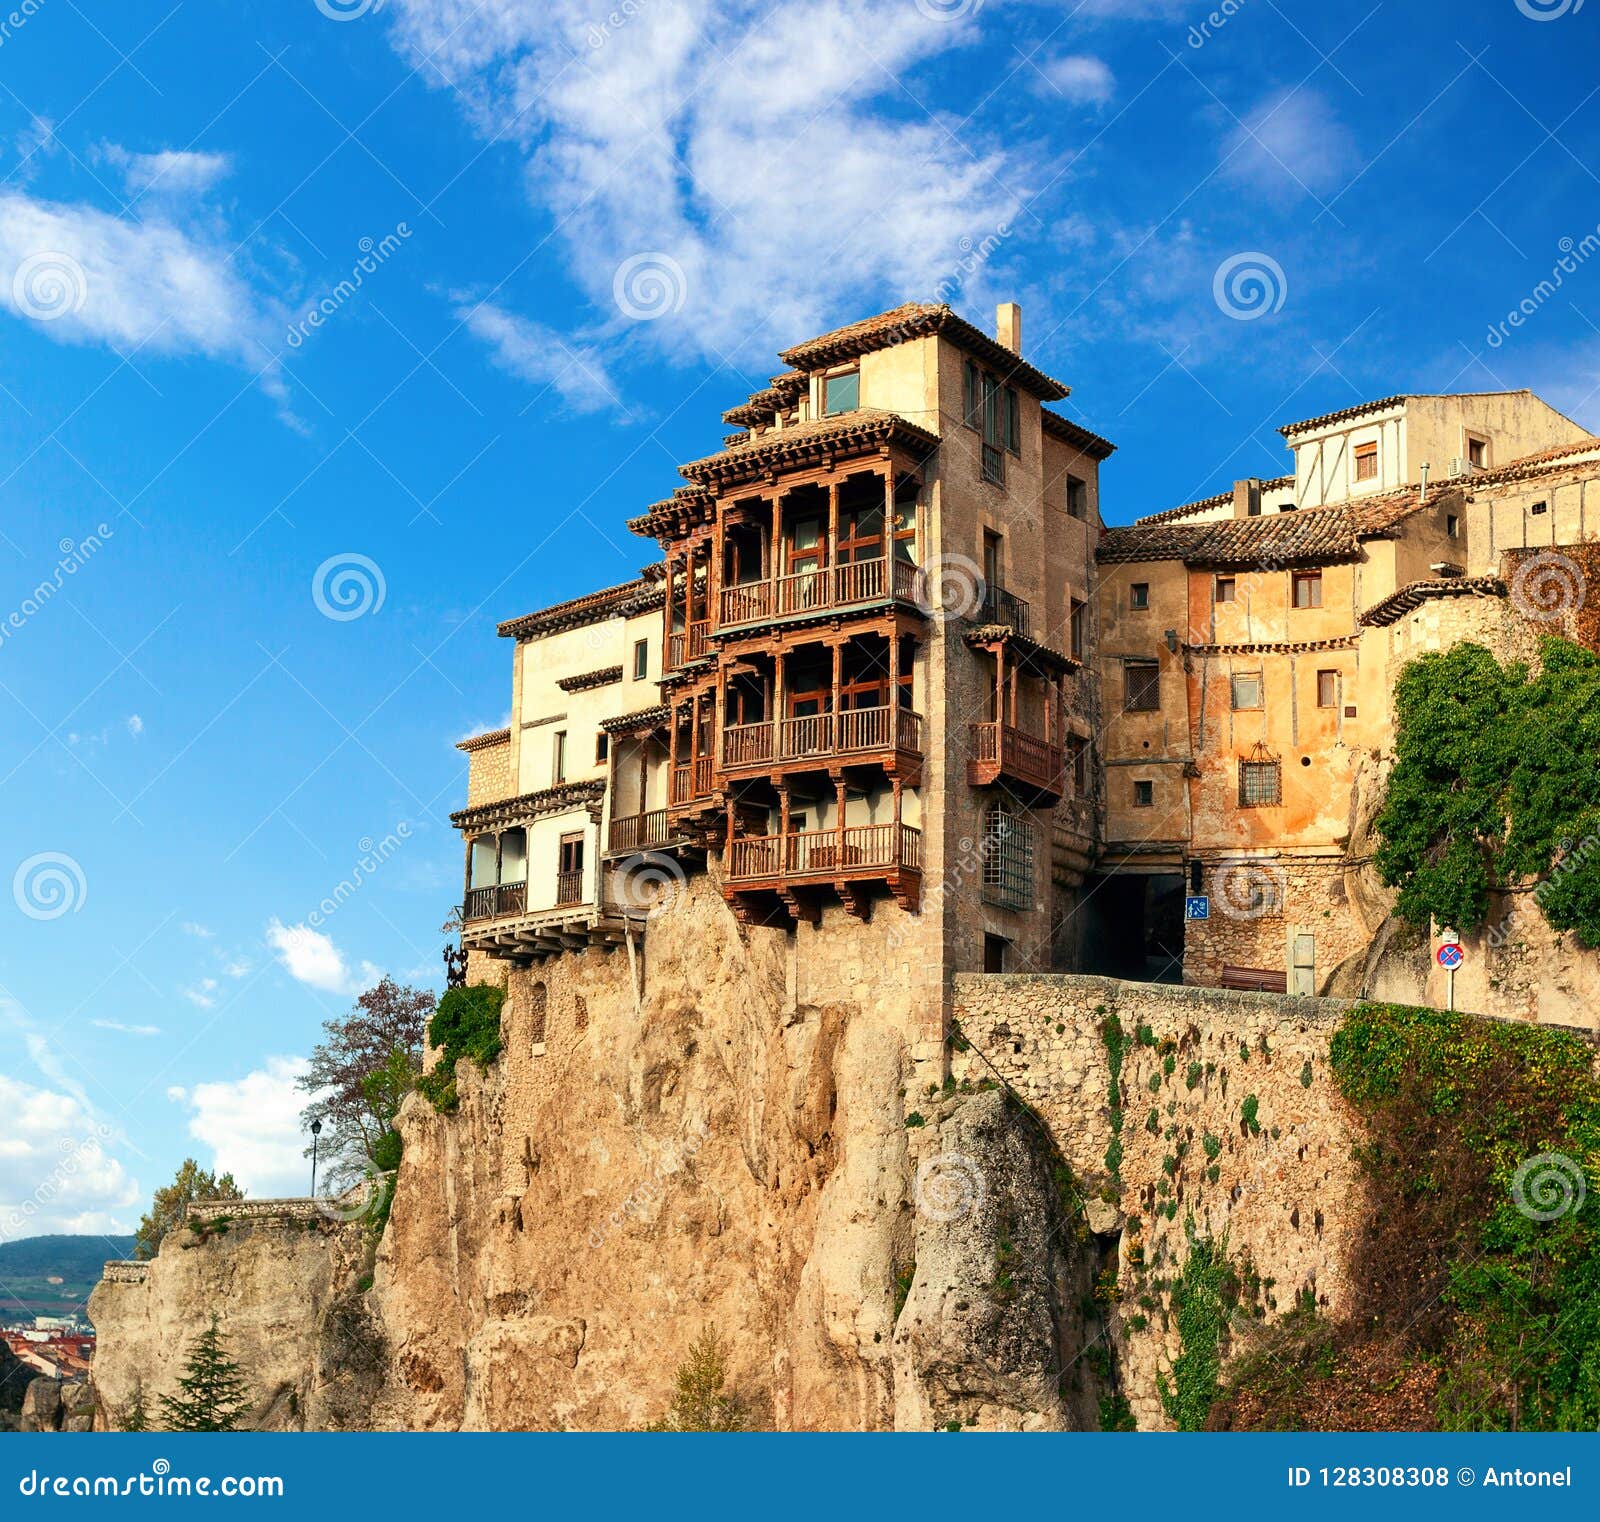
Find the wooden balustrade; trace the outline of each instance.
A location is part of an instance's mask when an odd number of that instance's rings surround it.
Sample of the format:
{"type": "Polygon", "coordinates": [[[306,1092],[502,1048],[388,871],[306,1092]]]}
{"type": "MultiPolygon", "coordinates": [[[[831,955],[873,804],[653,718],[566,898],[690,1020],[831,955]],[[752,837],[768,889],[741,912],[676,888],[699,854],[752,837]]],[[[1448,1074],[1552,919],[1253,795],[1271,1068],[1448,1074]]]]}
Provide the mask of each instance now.
{"type": "Polygon", "coordinates": [[[671,839],[667,811],[662,809],[614,818],[610,824],[609,846],[612,851],[633,851],[650,849],[664,845],[671,839]]]}
{"type": "Polygon", "coordinates": [[[673,769],[670,794],[670,802],[674,805],[684,804],[712,797],[712,758],[702,757],[694,761],[680,764],[673,769]]]}
{"type": "Polygon", "coordinates": [[[525,913],[526,902],[526,882],[475,887],[467,890],[462,916],[464,922],[525,913]]]}
{"type": "Polygon", "coordinates": [[[767,763],[773,759],[773,727],[770,722],[762,722],[730,726],[723,731],[723,765],[730,768],[767,763]]]}
{"type": "Polygon", "coordinates": [[[887,823],[805,831],[781,835],[735,837],[732,846],[729,880],[798,879],[873,868],[900,868],[922,870],[922,833],[912,825],[887,823]]]}
{"type": "Polygon", "coordinates": [[[895,558],[888,573],[882,556],[867,559],[808,569],[771,579],[723,588],[721,596],[721,624],[727,626],[763,622],[771,618],[883,600],[891,587],[894,600],[915,601],[917,566],[895,558]]]}
{"type": "Polygon", "coordinates": [[[987,722],[970,725],[972,758],[968,778],[979,785],[987,785],[1003,775],[1058,795],[1063,791],[1064,750],[1059,746],[1004,723],[987,722]]]}
{"type": "Polygon", "coordinates": [[[583,903],[583,872],[581,868],[576,870],[558,871],[556,878],[556,906],[562,906],[583,903]]]}
{"type": "Polygon", "coordinates": [[[731,769],[766,766],[782,762],[896,750],[920,756],[922,750],[922,716],[910,710],[885,705],[785,719],[775,726],[769,721],[727,727],[723,732],[722,765],[731,769]]]}
{"type": "Polygon", "coordinates": [[[832,714],[817,714],[808,716],[787,718],[781,722],[780,755],[787,760],[834,754],[834,726],[832,714]]]}
{"type": "Polygon", "coordinates": [[[672,631],[668,637],[668,669],[675,669],[704,656],[709,649],[710,620],[698,620],[688,626],[686,630],[672,631]]]}

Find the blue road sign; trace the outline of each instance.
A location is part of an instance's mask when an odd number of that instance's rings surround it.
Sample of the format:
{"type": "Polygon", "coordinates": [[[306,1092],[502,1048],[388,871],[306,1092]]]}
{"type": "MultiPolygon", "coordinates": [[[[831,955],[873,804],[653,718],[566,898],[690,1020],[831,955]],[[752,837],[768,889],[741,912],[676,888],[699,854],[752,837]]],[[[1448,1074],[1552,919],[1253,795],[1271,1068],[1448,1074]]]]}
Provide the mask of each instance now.
{"type": "Polygon", "coordinates": [[[1209,897],[1204,895],[1186,896],[1185,905],[1185,920],[1190,921],[1204,921],[1209,919],[1209,897]]]}

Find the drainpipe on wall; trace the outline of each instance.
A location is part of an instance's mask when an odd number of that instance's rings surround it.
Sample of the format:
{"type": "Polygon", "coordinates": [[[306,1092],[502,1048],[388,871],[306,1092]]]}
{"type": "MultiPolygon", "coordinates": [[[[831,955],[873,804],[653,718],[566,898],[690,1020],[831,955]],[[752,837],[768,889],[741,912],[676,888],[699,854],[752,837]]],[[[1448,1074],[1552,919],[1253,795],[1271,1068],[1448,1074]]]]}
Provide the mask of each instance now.
{"type": "Polygon", "coordinates": [[[1428,462],[1423,462],[1420,467],[1421,488],[1420,495],[1420,505],[1425,505],[1427,498],[1428,472],[1430,468],[1428,462]]]}

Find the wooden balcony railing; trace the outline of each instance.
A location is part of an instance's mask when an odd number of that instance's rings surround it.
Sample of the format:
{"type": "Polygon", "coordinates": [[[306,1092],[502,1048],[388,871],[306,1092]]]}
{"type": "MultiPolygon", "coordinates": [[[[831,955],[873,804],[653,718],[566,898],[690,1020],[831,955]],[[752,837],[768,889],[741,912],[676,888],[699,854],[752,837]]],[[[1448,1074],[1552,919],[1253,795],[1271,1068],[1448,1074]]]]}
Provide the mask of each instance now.
{"type": "Polygon", "coordinates": [[[736,837],[732,843],[730,880],[789,879],[824,876],[865,868],[903,868],[920,871],[922,866],[921,831],[911,826],[888,824],[849,826],[842,830],[819,830],[796,832],[783,836],[736,837]]]}
{"type": "Polygon", "coordinates": [[[709,647],[710,620],[699,620],[689,625],[687,629],[670,633],[668,639],[668,669],[675,669],[706,654],[709,647]]]}
{"type": "Polygon", "coordinates": [[[885,561],[880,557],[797,572],[767,581],[753,582],[723,588],[721,606],[722,626],[763,622],[772,618],[893,598],[904,601],[915,601],[917,568],[908,562],[895,559],[886,575],[885,561]]]}
{"type": "Polygon", "coordinates": [[[609,848],[613,851],[636,851],[652,849],[666,844],[671,838],[667,810],[662,809],[614,818],[610,823],[609,848]]]}
{"type": "Polygon", "coordinates": [[[670,803],[674,805],[684,804],[710,798],[712,794],[712,758],[702,757],[692,762],[678,765],[673,770],[670,793],[670,803]]]}
{"type": "Polygon", "coordinates": [[[1003,775],[1057,794],[1063,791],[1064,752],[1061,747],[1006,724],[986,722],[971,724],[972,768],[985,774],[974,779],[985,783],[994,781],[997,775],[1003,775]]]}
{"type": "Polygon", "coordinates": [[[722,765],[729,769],[764,766],[779,762],[898,750],[917,755],[922,753],[922,718],[918,713],[885,705],[781,720],[776,727],[768,721],[730,727],[724,731],[722,765]]]}
{"type": "Polygon", "coordinates": [[[574,870],[557,872],[555,901],[557,906],[565,906],[583,902],[583,872],[581,868],[574,870]]]}
{"type": "Polygon", "coordinates": [[[519,882],[478,887],[467,890],[462,915],[464,922],[493,918],[500,916],[523,914],[526,904],[526,882],[519,882]]]}

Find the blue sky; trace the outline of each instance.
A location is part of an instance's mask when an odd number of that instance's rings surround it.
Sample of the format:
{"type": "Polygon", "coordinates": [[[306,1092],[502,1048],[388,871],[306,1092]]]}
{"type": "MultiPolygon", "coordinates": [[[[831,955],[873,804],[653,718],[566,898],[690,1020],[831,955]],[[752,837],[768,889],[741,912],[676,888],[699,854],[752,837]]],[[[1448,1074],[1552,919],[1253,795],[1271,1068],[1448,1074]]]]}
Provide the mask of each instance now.
{"type": "Polygon", "coordinates": [[[494,621],[633,574],[650,552],[622,523],[675,485],[674,464],[717,446],[721,412],[777,370],[777,348],[901,300],[944,298],[986,326],[998,298],[1022,301],[1028,357],[1074,387],[1066,411],[1121,446],[1103,474],[1107,518],[1118,522],[1286,466],[1278,425],[1392,391],[1532,387],[1589,427],[1600,425],[1600,270],[1582,244],[1600,226],[1598,0],[1365,3],[902,0],[584,5],[574,0],[261,0],[218,8],[189,0],[30,0],[0,26],[0,868],[0,1234],[126,1226],[187,1152],[234,1168],[255,1193],[302,1187],[292,1078],[319,1029],[377,969],[431,983],[461,868],[446,815],[464,796],[461,736],[504,721],[510,672],[494,621]],[[1519,329],[1493,330],[1526,299],[1534,309],[1519,329]],[[1534,297],[1569,249],[1560,291],[1534,297]]]}

